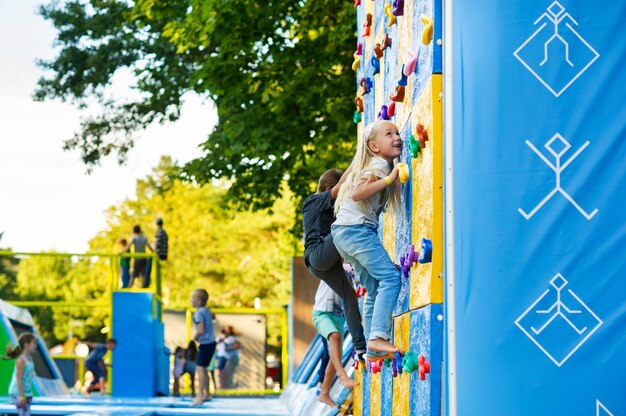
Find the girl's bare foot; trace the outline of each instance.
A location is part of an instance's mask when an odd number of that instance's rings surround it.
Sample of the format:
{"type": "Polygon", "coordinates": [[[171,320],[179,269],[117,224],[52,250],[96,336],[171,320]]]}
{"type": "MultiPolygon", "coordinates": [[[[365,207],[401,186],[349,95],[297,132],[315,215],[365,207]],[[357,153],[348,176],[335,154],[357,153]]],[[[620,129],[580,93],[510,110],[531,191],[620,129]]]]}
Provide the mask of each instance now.
{"type": "Polygon", "coordinates": [[[341,375],[339,376],[338,377],[338,381],[345,387],[351,390],[357,385],[357,383],[349,377],[346,375],[341,375]]]}
{"type": "Polygon", "coordinates": [[[320,393],[319,397],[318,395],[318,400],[323,403],[331,407],[332,408],[336,408],[338,407],[337,403],[334,402],[328,393],[320,393]]]}
{"type": "Polygon", "coordinates": [[[374,352],[389,353],[395,354],[396,352],[400,352],[402,355],[402,351],[398,348],[397,348],[387,340],[381,338],[377,338],[373,340],[369,340],[367,346],[368,350],[370,350],[374,352]]]}
{"type": "Polygon", "coordinates": [[[207,402],[212,400],[213,397],[210,395],[205,396],[203,398],[203,402],[207,402]]]}

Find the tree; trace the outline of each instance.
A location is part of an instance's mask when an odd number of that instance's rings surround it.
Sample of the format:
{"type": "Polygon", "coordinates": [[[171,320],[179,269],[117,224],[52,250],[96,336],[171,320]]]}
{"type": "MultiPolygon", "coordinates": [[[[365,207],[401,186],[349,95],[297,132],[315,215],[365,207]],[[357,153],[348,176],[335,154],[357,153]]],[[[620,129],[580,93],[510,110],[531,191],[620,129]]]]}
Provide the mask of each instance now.
{"type": "Polygon", "coordinates": [[[266,307],[281,307],[289,302],[290,258],[300,248],[289,231],[294,220],[289,192],[275,203],[271,212],[246,210],[237,212],[231,210],[225,202],[228,197],[225,184],[207,184],[202,186],[177,180],[167,182],[168,174],[174,166],[170,158],[164,157],[150,176],[137,182],[136,198],[128,199],[110,208],[107,212],[107,228],[90,240],[90,252],[109,252],[117,250],[116,243],[119,238],[129,235],[134,225],[139,224],[151,241],[155,232],[155,217],[163,217],[169,238],[170,251],[167,262],[163,262],[163,284],[164,300],[169,308],[189,308],[190,293],[195,287],[203,287],[209,291],[212,306],[235,307],[253,307],[254,297],[261,297],[266,307]]]}
{"type": "MultiPolygon", "coordinates": [[[[19,262],[17,258],[14,257],[0,256],[0,299],[9,299],[13,297],[15,289],[16,281],[17,266],[19,262]]],[[[0,251],[10,251],[7,249],[0,248],[0,251]]],[[[0,240],[2,239],[3,233],[0,231],[0,240]]]]}
{"type": "Polygon", "coordinates": [[[67,0],[42,6],[39,11],[58,31],[56,42],[61,51],[53,60],[39,62],[47,72],[39,81],[34,96],[37,100],[55,99],[70,100],[83,107],[96,99],[102,107],[101,113],[84,119],[78,132],[64,144],[66,149],[79,149],[88,167],[93,167],[105,156],[115,154],[121,163],[137,138],[137,133],[152,123],[177,120],[184,94],[193,92],[214,101],[220,121],[202,147],[204,154],[181,168],[180,176],[201,185],[217,179],[231,180],[227,200],[241,208],[267,209],[287,191],[294,192],[297,207],[301,198],[310,192],[317,176],[326,169],[347,164],[353,148],[351,115],[355,84],[350,66],[354,47],[354,9],[349,1],[323,0],[308,1],[278,0],[135,0],[67,0]],[[108,91],[114,75],[125,67],[135,74],[138,98],[130,101],[110,97],[108,91]],[[283,188],[283,178],[289,186],[283,188]]]}
{"type": "MultiPolygon", "coordinates": [[[[111,207],[107,210],[107,227],[89,241],[89,253],[114,253],[119,251],[118,238],[129,236],[134,225],[139,224],[151,241],[155,232],[155,219],[160,216],[164,219],[169,238],[170,251],[168,261],[163,262],[163,300],[167,308],[184,309],[190,306],[190,293],[198,286],[209,290],[211,307],[253,307],[255,297],[262,297],[264,307],[282,307],[290,301],[290,258],[296,250],[302,250],[289,231],[294,219],[289,191],[274,204],[271,211],[232,211],[226,204],[227,193],[225,184],[207,184],[202,186],[168,178],[175,166],[170,158],[164,157],[151,175],[137,182],[136,196],[111,207]]],[[[14,296],[9,299],[68,302],[73,303],[87,302],[106,303],[112,273],[117,273],[119,258],[105,257],[70,258],[51,253],[22,258],[17,273],[14,296]]],[[[31,312],[43,337],[52,345],[66,338],[71,329],[76,336],[88,339],[102,339],[101,330],[106,326],[108,310],[100,308],[64,308],[32,307],[31,312]],[[84,323],[79,327],[71,327],[73,320],[84,323]]]]}

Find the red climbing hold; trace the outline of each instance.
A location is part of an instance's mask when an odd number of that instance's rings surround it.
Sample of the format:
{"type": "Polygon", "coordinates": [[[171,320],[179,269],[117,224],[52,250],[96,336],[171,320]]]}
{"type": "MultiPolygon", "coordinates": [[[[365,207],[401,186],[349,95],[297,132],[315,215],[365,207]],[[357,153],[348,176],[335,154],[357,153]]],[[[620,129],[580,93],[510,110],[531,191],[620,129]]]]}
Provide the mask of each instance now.
{"type": "Polygon", "coordinates": [[[430,373],[430,362],[425,359],[424,355],[420,354],[419,354],[418,358],[419,368],[419,376],[421,380],[425,380],[425,375],[430,373]]]}

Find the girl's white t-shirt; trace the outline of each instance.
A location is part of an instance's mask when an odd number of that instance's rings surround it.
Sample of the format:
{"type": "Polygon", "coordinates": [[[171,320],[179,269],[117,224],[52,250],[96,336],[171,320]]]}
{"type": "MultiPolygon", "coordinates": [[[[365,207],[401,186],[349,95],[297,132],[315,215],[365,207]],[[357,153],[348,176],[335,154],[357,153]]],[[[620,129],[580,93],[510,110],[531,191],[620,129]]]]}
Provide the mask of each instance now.
{"type": "MultiPolygon", "coordinates": [[[[388,189],[375,194],[364,200],[355,202],[350,195],[346,200],[342,202],[333,225],[354,225],[367,224],[377,226],[379,216],[388,197],[388,189]]],[[[364,177],[373,175],[379,178],[383,178],[390,174],[390,167],[387,161],[379,157],[374,157],[368,166],[364,169],[360,179],[364,177]]]]}

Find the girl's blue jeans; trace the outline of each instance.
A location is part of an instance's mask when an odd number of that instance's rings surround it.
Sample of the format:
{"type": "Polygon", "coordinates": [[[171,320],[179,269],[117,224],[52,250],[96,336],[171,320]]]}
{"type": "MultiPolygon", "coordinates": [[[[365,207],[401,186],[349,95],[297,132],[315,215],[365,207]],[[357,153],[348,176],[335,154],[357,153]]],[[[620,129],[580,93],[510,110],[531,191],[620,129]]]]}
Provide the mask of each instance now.
{"type": "Polygon", "coordinates": [[[339,252],[353,267],[362,284],[367,289],[367,294],[363,309],[364,321],[364,334],[367,341],[379,338],[389,340],[392,314],[398,298],[401,286],[401,274],[392,261],[379,238],[375,226],[362,224],[364,225],[338,226],[332,226],[333,240],[339,252]]]}

